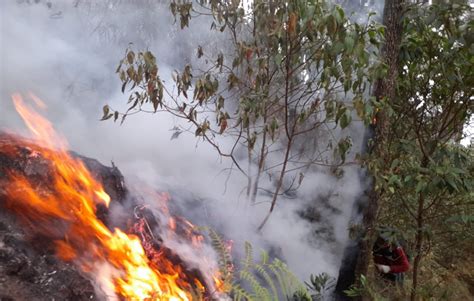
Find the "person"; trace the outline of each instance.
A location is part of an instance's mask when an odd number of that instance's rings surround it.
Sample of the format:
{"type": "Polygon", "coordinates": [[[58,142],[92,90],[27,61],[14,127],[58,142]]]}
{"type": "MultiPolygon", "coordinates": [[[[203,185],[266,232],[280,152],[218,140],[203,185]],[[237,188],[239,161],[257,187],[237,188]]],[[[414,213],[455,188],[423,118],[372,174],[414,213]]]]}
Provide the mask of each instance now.
{"type": "Polygon", "coordinates": [[[397,243],[391,242],[389,237],[381,233],[378,237],[373,247],[373,259],[376,267],[382,278],[392,282],[400,283],[403,282],[404,273],[408,271],[410,267],[409,261],[403,247],[397,243]]]}

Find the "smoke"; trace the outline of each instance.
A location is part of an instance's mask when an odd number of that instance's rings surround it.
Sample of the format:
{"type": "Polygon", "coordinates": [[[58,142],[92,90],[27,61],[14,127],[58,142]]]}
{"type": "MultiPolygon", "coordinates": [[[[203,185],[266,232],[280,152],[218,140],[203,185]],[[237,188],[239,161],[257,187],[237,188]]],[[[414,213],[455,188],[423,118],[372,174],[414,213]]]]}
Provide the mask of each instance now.
{"type": "Polygon", "coordinates": [[[333,2],[344,8],[346,13],[350,16],[352,20],[358,23],[363,24],[367,22],[369,15],[372,15],[371,18],[381,23],[382,19],[382,13],[385,1],[379,0],[336,0],[333,2]]]}
{"type": "MultiPolygon", "coordinates": [[[[302,279],[307,279],[309,275],[325,272],[336,277],[345,244],[348,239],[348,228],[354,202],[363,192],[364,186],[358,166],[344,167],[342,175],[336,175],[329,170],[321,168],[307,174],[296,196],[280,199],[262,234],[255,230],[269,208],[268,199],[263,196],[257,200],[257,205],[250,207],[242,193],[247,181],[235,172],[229,175],[230,162],[222,158],[207,144],[186,133],[182,134],[178,139],[170,140],[172,134],[170,130],[177,121],[168,115],[151,115],[143,114],[129,117],[123,125],[100,121],[102,105],[109,104],[115,108],[123,108],[126,96],[120,93],[120,83],[114,72],[127,47],[132,43],[136,49],[148,48],[156,54],[161,75],[169,76],[174,69],[180,69],[195,56],[195,50],[198,45],[212,45],[215,50],[225,50],[225,42],[217,43],[218,39],[210,32],[208,20],[193,20],[192,28],[181,31],[174,23],[166,1],[137,0],[133,1],[110,0],[106,1],[78,0],[70,1],[1,1],[0,6],[1,15],[0,92],[0,129],[13,129],[21,132],[24,128],[11,103],[11,93],[32,91],[48,104],[47,116],[70,143],[70,148],[83,155],[96,158],[106,164],[113,161],[125,175],[127,182],[139,187],[143,183],[172,193],[173,206],[196,224],[212,226],[227,238],[235,241],[234,252],[242,252],[244,240],[250,241],[256,250],[263,249],[285,260],[293,271],[302,279]],[[310,217],[302,208],[311,208],[310,217]]],[[[343,134],[349,134],[354,142],[354,153],[361,148],[364,127],[355,123],[343,134]]]]}

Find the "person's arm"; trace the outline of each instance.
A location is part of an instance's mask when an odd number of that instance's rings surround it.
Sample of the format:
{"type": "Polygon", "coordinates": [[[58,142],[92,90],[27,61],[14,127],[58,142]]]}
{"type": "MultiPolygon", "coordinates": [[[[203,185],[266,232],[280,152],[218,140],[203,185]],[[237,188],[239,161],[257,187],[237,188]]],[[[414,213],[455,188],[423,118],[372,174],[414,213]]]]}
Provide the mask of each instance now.
{"type": "Polygon", "coordinates": [[[390,266],[390,273],[401,273],[405,272],[409,270],[410,266],[408,259],[402,247],[398,246],[395,250],[398,256],[396,261],[395,264],[390,266]]]}
{"type": "Polygon", "coordinates": [[[384,261],[382,256],[378,255],[373,255],[373,260],[375,264],[386,264],[385,261],[384,261]]]}

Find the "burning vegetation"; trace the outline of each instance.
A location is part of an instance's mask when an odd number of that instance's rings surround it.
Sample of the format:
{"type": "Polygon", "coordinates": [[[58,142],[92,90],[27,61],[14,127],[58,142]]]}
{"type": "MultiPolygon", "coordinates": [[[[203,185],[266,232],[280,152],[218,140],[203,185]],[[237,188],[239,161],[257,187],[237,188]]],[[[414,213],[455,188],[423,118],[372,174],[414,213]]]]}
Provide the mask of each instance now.
{"type": "MultiPolygon", "coordinates": [[[[193,300],[196,295],[205,300],[222,298],[221,287],[217,265],[210,258],[201,257],[212,268],[202,271],[188,263],[176,252],[167,247],[165,241],[169,239],[178,240],[190,245],[198,255],[203,252],[203,237],[189,221],[171,215],[167,207],[169,197],[166,193],[153,195],[160,212],[156,213],[146,205],[133,204],[124,227],[109,227],[108,208],[112,202],[124,201],[126,192],[122,181],[120,189],[110,189],[116,198],[111,198],[101,182],[89,170],[80,158],[69,153],[66,141],[54,131],[52,124],[28,105],[20,95],[16,94],[12,97],[17,110],[34,136],[35,142],[7,134],[0,136],[0,158],[11,163],[4,164],[0,172],[6,176],[2,178],[1,205],[18,217],[31,236],[50,242],[58,258],[65,262],[71,262],[84,275],[93,282],[99,297],[109,300],[193,300]]],[[[45,110],[45,104],[31,93],[28,98],[41,110],[45,110]]]]}

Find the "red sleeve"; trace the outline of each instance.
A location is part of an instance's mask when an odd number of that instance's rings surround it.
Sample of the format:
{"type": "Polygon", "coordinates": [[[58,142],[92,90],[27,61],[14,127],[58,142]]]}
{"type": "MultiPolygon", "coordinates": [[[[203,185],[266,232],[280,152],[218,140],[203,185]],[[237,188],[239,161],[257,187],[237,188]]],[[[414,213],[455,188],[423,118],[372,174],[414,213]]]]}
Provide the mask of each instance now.
{"type": "Polygon", "coordinates": [[[395,251],[396,251],[397,255],[398,255],[396,260],[393,265],[390,266],[390,273],[401,273],[405,272],[409,270],[410,266],[408,259],[402,247],[397,247],[395,251]]]}

